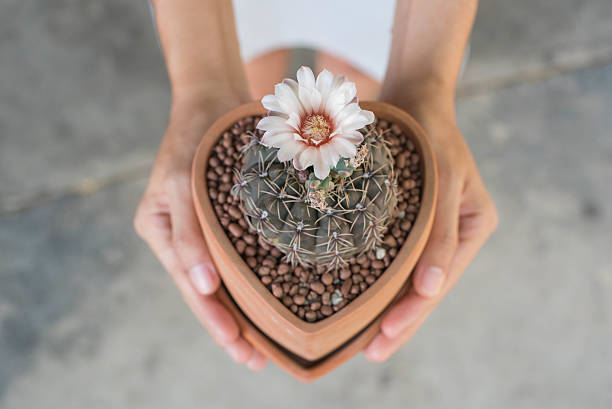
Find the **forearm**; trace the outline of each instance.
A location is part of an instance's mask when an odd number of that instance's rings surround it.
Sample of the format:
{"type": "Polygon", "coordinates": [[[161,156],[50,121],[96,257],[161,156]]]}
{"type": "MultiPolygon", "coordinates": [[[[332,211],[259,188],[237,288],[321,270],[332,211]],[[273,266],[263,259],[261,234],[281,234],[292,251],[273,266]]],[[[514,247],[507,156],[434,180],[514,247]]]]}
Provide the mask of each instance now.
{"type": "Polygon", "coordinates": [[[395,14],[391,50],[388,67],[381,93],[381,99],[391,102],[406,109],[416,109],[424,101],[432,101],[439,105],[441,109],[453,109],[453,103],[455,88],[463,57],[477,9],[477,0],[398,0],[395,14]]]}
{"type": "Polygon", "coordinates": [[[238,104],[250,99],[242,60],[240,56],[231,0],[153,0],[159,35],[165,57],[169,77],[172,89],[173,102],[180,102],[184,100],[214,100],[220,98],[231,100],[235,99],[238,104]]]}

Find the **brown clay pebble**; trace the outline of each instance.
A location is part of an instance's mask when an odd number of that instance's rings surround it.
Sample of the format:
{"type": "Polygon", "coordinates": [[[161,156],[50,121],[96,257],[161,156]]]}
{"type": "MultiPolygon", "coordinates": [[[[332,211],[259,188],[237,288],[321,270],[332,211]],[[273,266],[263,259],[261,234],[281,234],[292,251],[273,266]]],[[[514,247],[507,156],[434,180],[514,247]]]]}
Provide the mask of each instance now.
{"type": "Polygon", "coordinates": [[[257,265],[257,260],[253,257],[248,257],[246,260],[247,263],[251,269],[254,269],[257,265]]]}
{"type": "Polygon", "coordinates": [[[281,285],[277,284],[272,284],[271,288],[272,290],[273,295],[278,298],[282,297],[284,293],[282,288],[281,285]]]}
{"type": "Polygon", "coordinates": [[[406,190],[409,190],[415,187],[416,186],[416,182],[414,180],[410,179],[407,179],[402,182],[402,188],[406,190]]]}
{"type": "Polygon", "coordinates": [[[340,279],[344,280],[350,277],[351,275],[351,271],[349,270],[342,270],[339,275],[340,279]]]}
{"type": "Polygon", "coordinates": [[[325,273],[321,278],[322,283],[326,286],[332,284],[333,280],[333,275],[329,273],[325,273]]]}
{"type": "Polygon", "coordinates": [[[372,268],[376,269],[380,269],[384,268],[384,262],[380,260],[376,260],[372,262],[372,268]]]}
{"type": "Polygon", "coordinates": [[[207,180],[209,197],[217,217],[239,253],[269,291],[297,316],[309,322],[315,322],[330,316],[358,297],[383,274],[385,268],[393,261],[410,232],[419,211],[423,184],[421,165],[421,157],[411,136],[403,131],[400,126],[385,120],[377,120],[376,128],[385,134],[395,161],[398,190],[398,214],[389,221],[389,229],[378,248],[379,252],[369,252],[350,259],[348,265],[337,271],[329,272],[300,267],[292,267],[283,260],[285,254],[259,239],[254,229],[249,227],[240,207],[240,200],[230,192],[233,184],[238,182],[235,176],[235,168],[240,168],[244,160],[240,155],[242,146],[252,141],[253,136],[261,137],[263,132],[254,128],[262,116],[252,116],[241,119],[223,133],[208,162],[207,180]],[[387,252],[379,254],[382,249],[387,252]]]}
{"type": "Polygon", "coordinates": [[[310,288],[318,294],[323,294],[325,291],[325,286],[320,281],[316,281],[316,282],[311,283],[310,288]]]}
{"type": "Polygon", "coordinates": [[[235,247],[239,254],[244,254],[244,252],[246,248],[246,244],[243,240],[239,240],[235,243],[235,247]]]}
{"type": "Polygon", "coordinates": [[[397,242],[395,238],[391,235],[386,235],[385,240],[384,238],[383,243],[392,248],[397,246],[397,242]]]}
{"type": "Polygon", "coordinates": [[[265,266],[271,268],[273,268],[276,264],[275,260],[269,257],[268,257],[264,259],[262,263],[265,266]]]}
{"type": "Polygon", "coordinates": [[[228,210],[228,214],[235,219],[242,219],[242,214],[240,210],[235,206],[231,206],[228,210]]]}
{"type": "Polygon", "coordinates": [[[324,316],[328,316],[332,314],[333,312],[333,310],[331,306],[327,305],[323,305],[322,307],[321,305],[321,312],[324,316]]]}
{"type": "Polygon", "coordinates": [[[341,287],[341,291],[344,296],[348,295],[352,286],[352,281],[349,277],[349,279],[345,280],[341,287]]]}
{"type": "Polygon", "coordinates": [[[238,224],[234,223],[228,225],[227,227],[230,233],[233,237],[239,238],[243,235],[244,231],[243,230],[238,224]]]}

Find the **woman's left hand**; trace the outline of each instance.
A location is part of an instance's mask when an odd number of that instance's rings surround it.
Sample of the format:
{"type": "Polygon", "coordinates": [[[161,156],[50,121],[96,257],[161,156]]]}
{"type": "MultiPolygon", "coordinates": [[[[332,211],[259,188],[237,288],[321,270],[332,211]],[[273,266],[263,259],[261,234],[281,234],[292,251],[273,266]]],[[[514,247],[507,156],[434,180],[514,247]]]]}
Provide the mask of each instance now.
{"type": "Polygon", "coordinates": [[[439,190],[433,228],[425,249],[413,273],[411,282],[407,292],[383,317],[380,331],[364,350],[365,358],[375,362],[381,362],[386,360],[411,338],[432,311],[453,287],[461,275],[497,226],[498,218],[496,209],[483,183],[468,147],[455,122],[454,114],[442,114],[434,104],[432,109],[422,106],[409,111],[425,129],[430,137],[436,155],[439,180],[439,190]]]}

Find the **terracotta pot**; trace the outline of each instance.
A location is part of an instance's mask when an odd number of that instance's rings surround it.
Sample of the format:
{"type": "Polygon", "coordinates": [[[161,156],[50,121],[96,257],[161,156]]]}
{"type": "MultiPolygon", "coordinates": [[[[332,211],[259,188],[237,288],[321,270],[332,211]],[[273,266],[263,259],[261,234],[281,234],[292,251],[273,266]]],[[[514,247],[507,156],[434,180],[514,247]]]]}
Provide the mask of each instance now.
{"type": "Polygon", "coordinates": [[[422,157],[423,183],[421,206],[410,233],[396,257],[384,273],[364,292],[342,309],[329,317],[315,323],[305,322],[290,311],[265,287],[236,251],[217,218],[212,207],[208,194],[206,175],[209,155],[222,133],[241,118],[252,115],[265,115],[266,111],[259,102],[252,102],[238,107],[219,118],[205,134],[194,157],[192,172],[192,186],[195,205],[203,232],[214,262],[220,274],[226,290],[219,292],[220,299],[232,312],[238,321],[244,336],[272,360],[301,380],[309,381],[321,376],[342,363],[364,347],[379,329],[379,316],[400,293],[420,255],[428,238],[432,225],[437,193],[437,176],[434,156],[426,134],[411,116],[397,107],[381,102],[360,102],[361,108],[373,111],[377,118],[388,120],[398,125],[412,137],[422,157]]]}

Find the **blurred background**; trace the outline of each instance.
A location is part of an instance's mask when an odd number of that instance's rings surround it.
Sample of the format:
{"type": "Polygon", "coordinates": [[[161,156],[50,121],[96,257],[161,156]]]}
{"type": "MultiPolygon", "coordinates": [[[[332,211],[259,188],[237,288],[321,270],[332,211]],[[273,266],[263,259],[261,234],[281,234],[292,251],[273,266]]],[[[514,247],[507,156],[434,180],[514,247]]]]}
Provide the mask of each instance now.
{"type": "Polygon", "coordinates": [[[451,293],[408,344],[385,364],[370,364],[361,355],[312,385],[302,385],[271,364],[261,373],[251,373],[223,353],[184,305],[179,293],[143,242],[134,234],[131,220],[168,117],[169,87],[146,1],[0,0],[0,408],[236,408],[240,407],[345,408],[351,407],[422,408],[612,408],[612,24],[611,0],[488,0],[481,3],[471,43],[471,57],[459,91],[458,111],[460,124],[500,213],[501,226],[451,293]]]}

